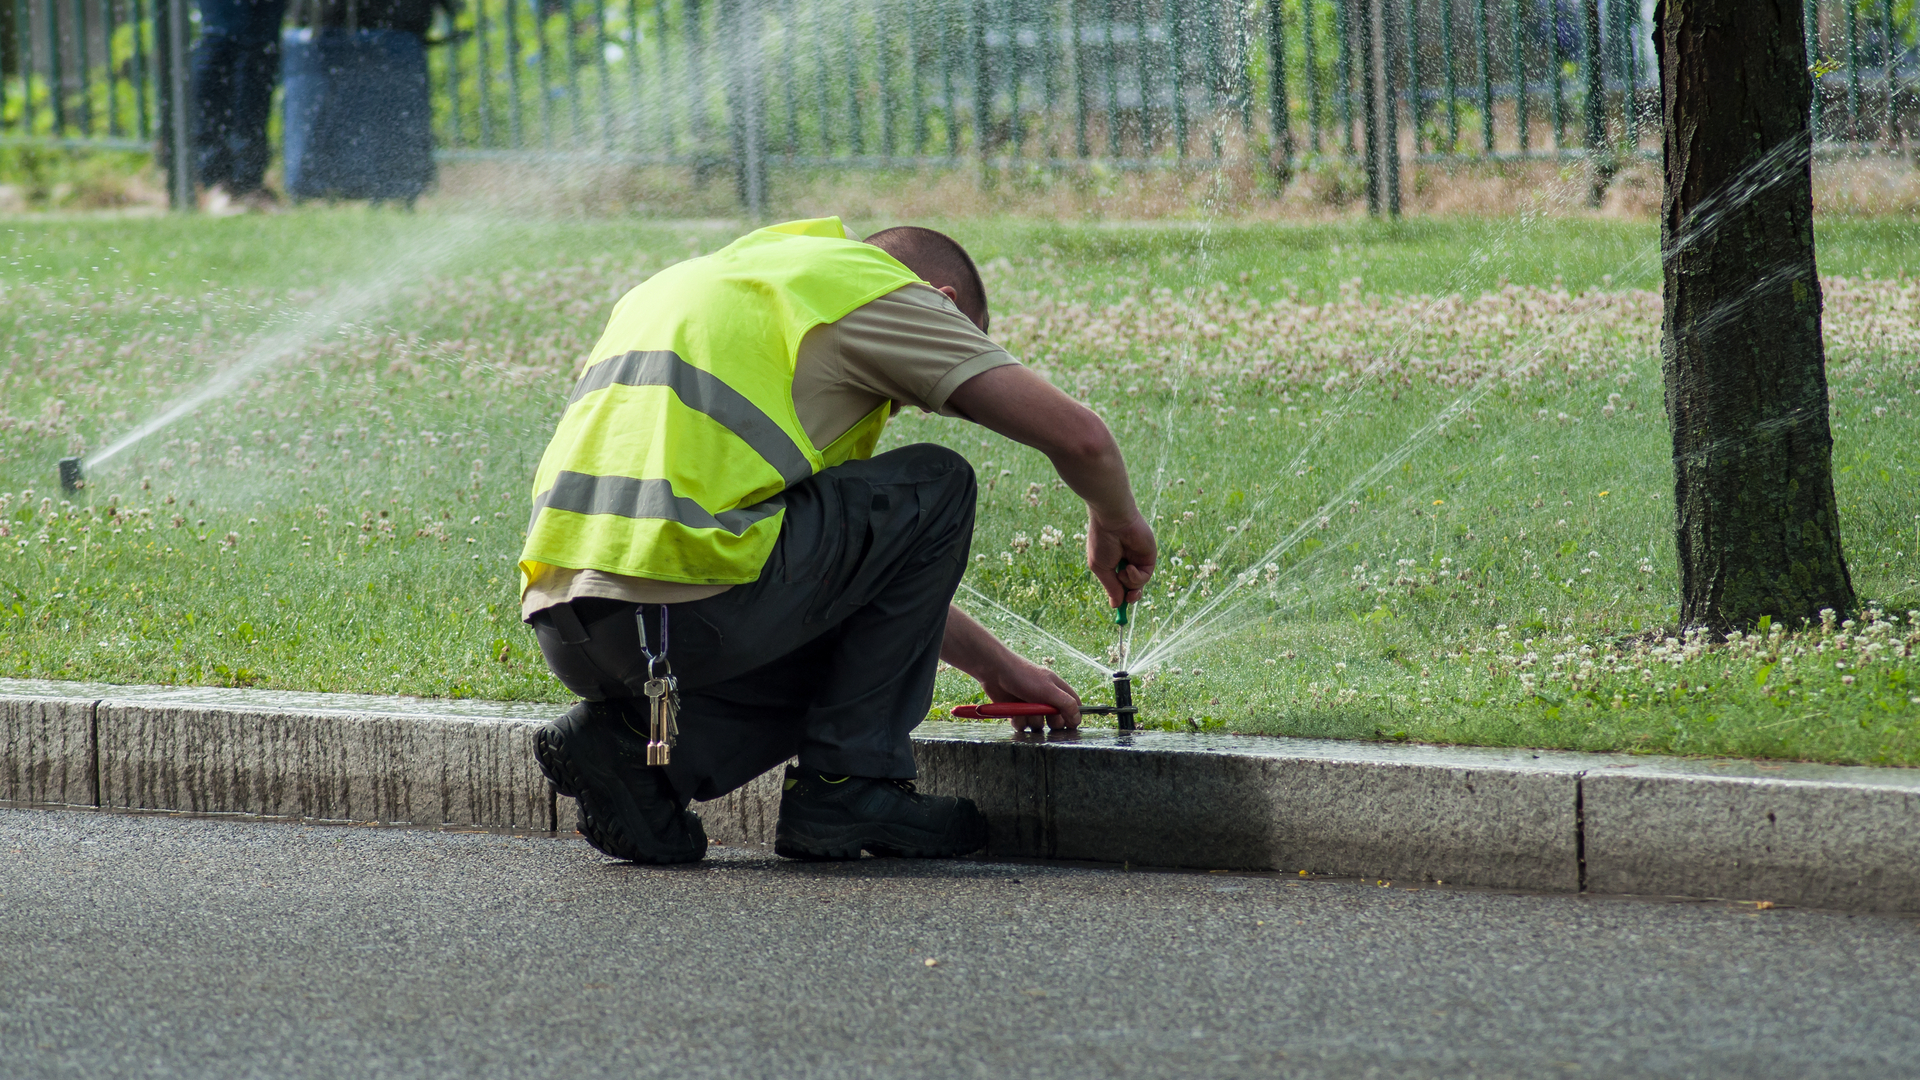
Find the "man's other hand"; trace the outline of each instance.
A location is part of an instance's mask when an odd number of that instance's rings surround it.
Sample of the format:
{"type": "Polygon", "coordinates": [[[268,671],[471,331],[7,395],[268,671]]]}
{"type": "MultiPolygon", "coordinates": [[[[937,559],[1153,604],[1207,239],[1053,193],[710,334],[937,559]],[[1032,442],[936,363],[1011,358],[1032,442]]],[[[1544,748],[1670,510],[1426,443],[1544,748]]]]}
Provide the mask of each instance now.
{"type": "Polygon", "coordinates": [[[1090,513],[1087,537],[1087,555],[1089,568],[1107,592],[1111,607],[1137,602],[1154,571],[1157,560],[1156,539],[1148,522],[1137,512],[1119,527],[1106,527],[1090,513]],[[1116,572],[1123,562],[1125,568],[1116,572]]]}

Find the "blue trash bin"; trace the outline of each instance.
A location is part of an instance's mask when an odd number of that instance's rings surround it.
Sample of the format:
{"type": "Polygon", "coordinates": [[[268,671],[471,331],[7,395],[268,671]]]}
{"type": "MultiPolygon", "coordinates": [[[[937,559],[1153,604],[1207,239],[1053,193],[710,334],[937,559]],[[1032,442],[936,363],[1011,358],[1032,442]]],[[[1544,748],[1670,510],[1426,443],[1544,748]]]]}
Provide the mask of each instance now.
{"type": "Polygon", "coordinates": [[[294,199],[333,198],[414,201],[433,181],[436,173],[432,154],[431,109],[424,41],[420,35],[401,29],[300,28],[286,30],[281,43],[284,116],[283,157],[287,192],[294,199]]]}

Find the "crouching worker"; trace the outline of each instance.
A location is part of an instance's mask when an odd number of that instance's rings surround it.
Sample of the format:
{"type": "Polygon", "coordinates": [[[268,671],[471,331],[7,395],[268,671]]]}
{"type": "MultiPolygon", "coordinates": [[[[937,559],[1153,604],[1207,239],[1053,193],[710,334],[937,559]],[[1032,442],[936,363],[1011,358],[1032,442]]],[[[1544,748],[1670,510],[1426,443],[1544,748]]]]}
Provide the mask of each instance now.
{"type": "Polygon", "coordinates": [[[776,831],[776,852],[798,859],[961,856],[985,845],[986,822],[972,801],[917,793],[910,732],[927,714],[940,658],[977,678],[992,699],[1043,702],[1059,708],[1056,726],[1078,726],[1078,696],[1050,670],[1022,659],[950,603],[967,564],[977,493],[970,465],[954,451],[925,443],[872,455],[888,417],[903,405],[968,419],[1044,452],[1089,507],[1088,561],[1114,604],[1136,598],[1155,564],[1155,537],[1136,507],[1116,442],[1099,418],[1016,361],[987,337],[988,305],[976,267],[959,244],[932,230],[902,226],[856,242],[834,218],[761,228],[718,252],[665,269],[620,299],[572,394],[535,477],[533,515],[521,562],[524,610],[553,673],[584,701],[537,735],[537,762],[560,794],[577,799],[583,835],[603,853],[642,863],[699,860],[707,839],[688,802],[722,796],[790,757],[776,831]]]}

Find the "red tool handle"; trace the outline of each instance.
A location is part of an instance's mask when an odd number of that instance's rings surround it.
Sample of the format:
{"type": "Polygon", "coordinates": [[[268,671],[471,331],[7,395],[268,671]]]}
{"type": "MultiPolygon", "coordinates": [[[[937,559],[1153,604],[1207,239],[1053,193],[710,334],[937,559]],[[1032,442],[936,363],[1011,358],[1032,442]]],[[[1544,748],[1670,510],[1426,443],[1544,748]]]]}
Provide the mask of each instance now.
{"type": "Polygon", "coordinates": [[[1053,706],[1037,703],[1011,702],[961,705],[953,707],[951,715],[956,718],[972,719],[1054,715],[1059,711],[1053,706]]]}

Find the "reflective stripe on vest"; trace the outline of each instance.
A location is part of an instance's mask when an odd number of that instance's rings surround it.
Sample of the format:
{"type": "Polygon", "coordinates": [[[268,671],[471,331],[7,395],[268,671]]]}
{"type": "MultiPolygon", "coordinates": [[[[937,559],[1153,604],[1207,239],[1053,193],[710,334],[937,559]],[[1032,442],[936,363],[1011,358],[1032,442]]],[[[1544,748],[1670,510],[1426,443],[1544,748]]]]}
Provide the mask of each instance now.
{"type": "Polygon", "coordinates": [[[673,494],[669,481],[661,479],[639,479],[621,476],[595,476],[563,471],[548,490],[534,500],[534,518],[548,507],[585,515],[605,514],[629,518],[648,518],[672,521],[690,528],[723,529],[736,536],[743,535],[752,525],[783,510],[779,495],[750,507],[710,514],[694,500],[673,494]]]}
{"type": "Polygon", "coordinates": [[[684,405],[713,419],[748,445],[778,471],[788,486],[810,477],[814,469],[803,451],[764,411],[712,373],[694,367],[669,350],[633,351],[591,365],[579,380],[569,398],[570,406],[590,393],[615,385],[669,387],[684,405]]]}
{"type": "Polygon", "coordinates": [[[575,388],[535,476],[533,510],[521,559],[523,590],[542,564],[693,584],[735,584],[755,580],[773,549],[784,513],[781,492],[826,467],[870,455],[891,410],[885,401],[827,447],[815,447],[798,418],[791,395],[795,359],[803,334],[919,278],[880,249],[848,239],[838,219],[818,219],[763,228],[712,254],[664,269],[620,299],[575,388]]]}

